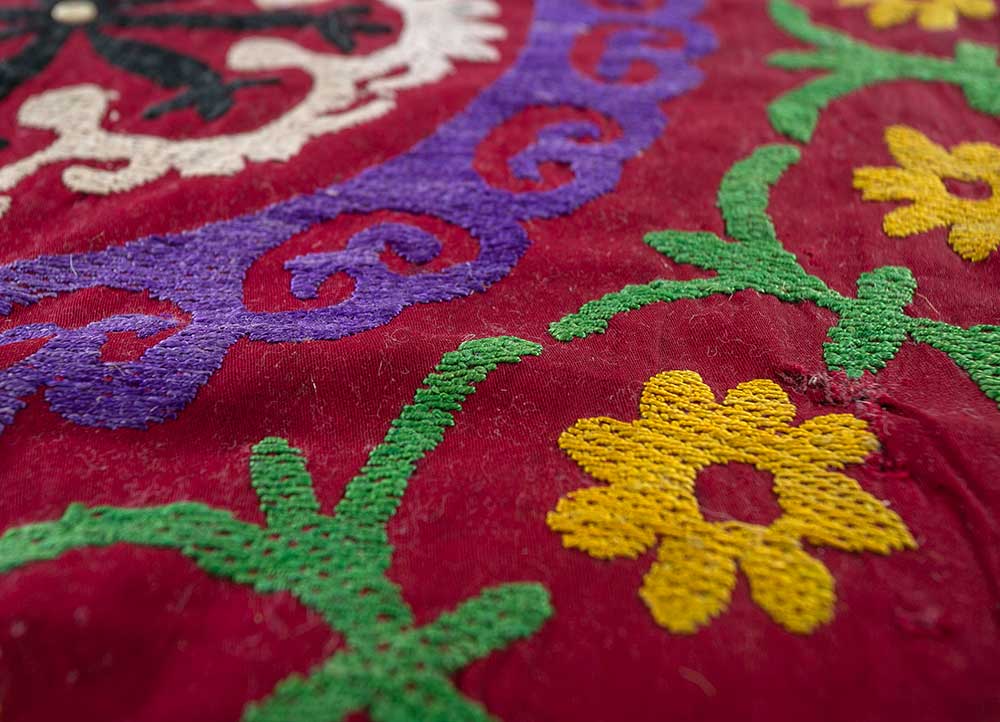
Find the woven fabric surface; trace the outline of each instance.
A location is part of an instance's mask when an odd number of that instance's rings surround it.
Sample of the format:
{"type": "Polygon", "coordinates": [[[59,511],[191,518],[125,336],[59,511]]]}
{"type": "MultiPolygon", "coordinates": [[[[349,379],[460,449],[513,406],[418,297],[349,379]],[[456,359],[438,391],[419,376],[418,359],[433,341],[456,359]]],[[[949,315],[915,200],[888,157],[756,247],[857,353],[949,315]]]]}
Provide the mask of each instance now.
{"type": "Polygon", "coordinates": [[[997,722],[1000,712],[1000,4],[995,0],[0,0],[0,718],[5,722],[665,722],[883,722],[997,722]]]}

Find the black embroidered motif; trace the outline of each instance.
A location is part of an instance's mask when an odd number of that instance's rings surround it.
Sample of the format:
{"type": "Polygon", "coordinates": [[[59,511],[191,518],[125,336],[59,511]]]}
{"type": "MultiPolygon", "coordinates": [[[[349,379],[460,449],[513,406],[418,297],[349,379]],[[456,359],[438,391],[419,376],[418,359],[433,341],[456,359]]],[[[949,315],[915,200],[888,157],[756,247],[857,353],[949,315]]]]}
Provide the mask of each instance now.
{"type": "Polygon", "coordinates": [[[364,5],[345,6],[320,14],[286,10],[241,14],[180,13],[138,14],[133,12],[137,7],[165,0],[40,0],[36,7],[0,8],[0,40],[32,35],[32,40],[13,56],[0,61],[0,100],[22,83],[39,73],[49,64],[74,32],[84,32],[94,50],[110,63],[126,71],[146,78],[167,89],[183,89],[168,101],[150,106],[143,114],[147,119],[192,106],[204,120],[213,120],[225,114],[233,105],[233,92],[242,87],[277,82],[273,79],[242,79],[227,81],[214,69],[199,59],[158,45],[106,34],[104,28],[208,29],[242,32],[313,27],[331,44],[347,54],[356,47],[356,35],[388,33],[391,27],[366,20],[372,9],[364,5]]]}

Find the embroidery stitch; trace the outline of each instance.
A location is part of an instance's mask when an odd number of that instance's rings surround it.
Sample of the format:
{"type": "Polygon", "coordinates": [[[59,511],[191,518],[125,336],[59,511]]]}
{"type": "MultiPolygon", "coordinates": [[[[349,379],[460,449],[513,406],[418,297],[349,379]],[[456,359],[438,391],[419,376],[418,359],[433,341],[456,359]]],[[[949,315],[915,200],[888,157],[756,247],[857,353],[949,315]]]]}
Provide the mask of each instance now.
{"type": "Polygon", "coordinates": [[[827,73],[778,98],[767,107],[772,126],[779,132],[797,141],[808,142],[814,130],[821,110],[838,97],[875,84],[904,79],[945,82],[961,88],[970,106],[984,113],[1000,116],[1000,70],[997,66],[997,49],[966,41],[956,43],[954,60],[877,48],[832,29],[814,25],[805,11],[786,0],[771,0],[769,7],[773,19],[777,25],[802,42],[815,46],[817,50],[777,52],[768,57],[770,65],[791,70],[821,70],[827,73]]]}
{"type": "Polygon", "coordinates": [[[322,515],[302,453],[280,438],[266,438],[254,447],[250,463],[251,480],[266,518],[265,527],[236,520],[230,512],[190,502],[140,508],[70,506],[61,519],[9,529],[0,539],[0,571],[7,572],[29,564],[56,559],[68,550],[124,543],[176,550],[209,573],[251,587],[261,594],[287,590],[344,635],[347,645],[304,677],[293,675],[280,682],[269,697],[246,707],[245,722],[334,722],[365,708],[375,722],[411,722],[415,720],[492,720],[482,707],[459,694],[449,676],[473,661],[535,632],[552,613],[547,591],[536,583],[513,583],[490,588],[418,628],[398,586],[386,576],[392,553],[385,526],[397,511],[417,462],[437,446],[467,397],[501,363],[517,364],[525,355],[540,355],[540,346],[511,336],[468,341],[444,356],[371,454],[358,475],[349,483],[332,516],[322,515]]]}
{"type": "Polygon", "coordinates": [[[659,279],[644,285],[631,285],[582,306],[579,311],[551,324],[550,335],[563,342],[605,331],[613,316],[651,304],[752,290],[789,302],[810,302],[837,313],[839,321],[829,332],[830,340],[824,344],[824,357],[829,368],[844,370],[849,377],[859,377],[866,371],[875,373],[893,358],[907,337],[941,350],[966,372],[987,396],[1000,404],[1000,326],[980,325],[964,328],[925,318],[915,318],[903,312],[915,292],[916,282],[907,267],[881,267],[859,276],[856,298],[845,297],[802,269],[794,255],[783,248],[767,213],[768,191],[788,166],[799,159],[799,151],[790,145],[760,146],[750,157],[733,165],[719,186],[718,201],[728,233],[736,242],[726,242],[709,232],[664,231],[647,234],[645,242],[674,261],[717,272],[714,276],[683,281],[659,279]]]}
{"type": "Polygon", "coordinates": [[[903,126],[891,126],[885,130],[885,139],[891,153],[901,167],[862,167],[854,170],[854,188],[861,190],[864,200],[886,201],[913,200],[912,204],[893,210],[884,217],[883,228],[889,236],[904,237],[943,227],[950,227],[949,244],[965,260],[982,261],[1000,245],[1000,148],[987,143],[964,143],[954,147],[950,153],[914,129],[903,126]],[[961,198],[950,193],[943,182],[946,177],[967,182],[982,181],[990,186],[991,196],[981,200],[961,198]]]}
{"type": "Polygon", "coordinates": [[[996,7],[993,0],[840,0],[840,5],[846,7],[868,6],[867,16],[871,24],[878,28],[886,28],[905,23],[915,16],[921,28],[932,31],[953,30],[958,27],[959,15],[978,20],[989,19],[995,15],[996,7]]]}
{"type": "MultiPolygon", "coordinates": [[[[578,73],[568,60],[576,35],[608,20],[607,12],[562,0],[539,0],[525,51],[510,70],[460,114],[408,152],[343,183],[274,205],[262,211],[169,236],[154,236],[94,252],[21,260],[0,268],[0,313],[72,291],[100,286],[150,293],[155,299],[173,302],[191,322],[145,351],[138,361],[103,363],[95,351],[105,342],[106,328],[98,323],[79,329],[17,327],[0,335],[0,346],[44,335],[52,338],[35,353],[0,372],[0,426],[9,424],[27,396],[43,385],[51,409],[74,422],[92,426],[144,428],[177,415],[219,367],[228,348],[242,338],[270,342],[334,340],[388,323],[408,305],[451,300],[484,290],[510,272],[530,243],[522,221],[567,214],[616,187],[623,163],[661,136],[667,122],[659,104],[696,85],[701,75],[690,63],[714,47],[714,36],[691,18],[701,6],[695,0],[673,0],[643,15],[644,26],[672,31],[685,40],[683,47],[634,49],[660,73],[641,85],[604,84],[578,73]],[[248,269],[261,256],[300,232],[344,214],[369,214],[384,210],[430,216],[465,230],[480,244],[477,258],[430,273],[399,274],[391,270],[379,256],[386,247],[419,239],[422,260],[436,256],[438,247],[416,228],[411,237],[403,224],[375,224],[351,237],[344,250],[303,255],[286,264],[294,279],[291,294],[306,299],[327,277],[344,272],[354,280],[354,292],[348,299],[325,308],[267,313],[250,311],[244,303],[242,284],[248,269]],[[489,185],[473,168],[476,150],[493,129],[526,108],[538,106],[592,108],[620,127],[621,134],[602,142],[585,142],[602,134],[595,123],[557,123],[538,132],[537,141],[509,161],[513,174],[523,178],[544,162],[563,162],[573,170],[573,179],[551,190],[516,193],[489,185]]],[[[88,177],[127,173],[87,168],[88,177]]],[[[438,8],[440,0],[419,0],[419,8],[438,8]]],[[[617,63],[627,55],[618,41],[613,49],[617,63]]]]}
{"type": "Polygon", "coordinates": [[[791,426],[795,411],[784,391],[770,380],[749,381],[728,392],[721,406],[696,372],[672,371],[656,375],[646,383],[640,404],[640,420],[629,423],[607,418],[582,419],[560,436],[559,444],[585,471],[608,484],[570,492],[547,517],[549,527],[562,534],[564,546],[578,548],[597,558],[635,557],[657,544],[659,557],[645,577],[640,593],[657,623],[675,633],[693,633],[726,610],[735,584],[737,563],[750,581],[752,599],[791,633],[809,633],[832,619],[835,601],[834,580],[824,565],[803,550],[800,540],[852,552],[871,551],[884,554],[917,546],[902,520],[848,476],[832,470],[863,459],[879,444],[865,422],[847,414],[828,414],[791,426]],[[709,522],[703,517],[695,493],[696,475],[709,465],[741,462],[773,475],[773,488],[783,514],[768,527],[737,521],[709,522]]]}

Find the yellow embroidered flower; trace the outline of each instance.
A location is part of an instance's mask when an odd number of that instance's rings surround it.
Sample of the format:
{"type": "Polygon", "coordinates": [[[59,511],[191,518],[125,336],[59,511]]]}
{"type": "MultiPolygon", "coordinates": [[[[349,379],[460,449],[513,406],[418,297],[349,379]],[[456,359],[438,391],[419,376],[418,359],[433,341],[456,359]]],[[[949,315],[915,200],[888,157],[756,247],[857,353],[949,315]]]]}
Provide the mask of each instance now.
{"type": "Polygon", "coordinates": [[[884,134],[890,151],[901,167],[862,167],[854,170],[854,187],[862,191],[864,200],[914,200],[912,204],[889,212],[883,219],[883,230],[890,236],[903,237],[942,227],[950,227],[949,245],[966,260],[981,261],[1000,245],[1000,148],[987,143],[965,143],[955,146],[950,153],[914,129],[903,126],[890,126],[884,134]],[[991,197],[980,200],[963,198],[950,194],[944,182],[945,178],[968,182],[983,182],[990,187],[991,197]]]}
{"type": "Polygon", "coordinates": [[[802,540],[843,550],[882,552],[915,547],[914,539],[900,517],[837,469],[862,459],[878,445],[864,421],[847,414],[823,415],[791,427],[796,410],[782,389],[769,380],[752,380],[729,391],[721,405],[696,372],[672,371],[656,375],[646,383],[640,403],[640,420],[628,423],[608,418],[582,419],[561,435],[559,444],[585,471],[608,484],[570,492],[547,517],[548,526],[563,535],[564,546],[578,548],[597,558],[635,557],[658,544],[658,558],[645,577],[640,593],[657,623],[676,633],[692,633],[728,607],[739,566],[750,581],[752,598],[776,621],[792,632],[807,633],[833,618],[834,582],[826,567],[802,548],[802,540]],[[783,514],[767,527],[739,521],[709,522],[703,517],[694,491],[698,472],[711,464],[746,463],[773,475],[773,489],[783,514]]]}
{"type": "Polygon", "coordinates": [[[957,28],[959,15],[978,20],[991,18],[996,12],[995,0],[840,0],[840,5],[846,7],[870,5],[867,13],[870,23],[877,28],[886,28],[904,23],[916,16],[918,24],[924,29],[932,31],[951,30],[957,28]]]}

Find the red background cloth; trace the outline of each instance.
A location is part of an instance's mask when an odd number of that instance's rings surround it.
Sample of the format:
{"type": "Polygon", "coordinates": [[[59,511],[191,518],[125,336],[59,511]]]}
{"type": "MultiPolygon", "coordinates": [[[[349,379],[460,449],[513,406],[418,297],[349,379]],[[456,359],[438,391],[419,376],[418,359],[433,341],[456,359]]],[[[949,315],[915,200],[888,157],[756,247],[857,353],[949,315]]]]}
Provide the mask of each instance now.
{"type": "MultiPolygon", "coordinates": [[[[584,722],[692,720],[991,722],[999,718],[1000,511],[1000,418],[996,407],[944,353],[909,342],[883,372],[852,384],[827,371],[820,352],[832,314],[750,292],[653,306],[613,319],[608,333],[562,345],[546,334],[547,323],[624,284],[693,276],[640,242],[644,232],[661,229],[724,231],[714,198],[724,171],[762,143],[782,141],[766,121],[766,103],[810,77],[766,66],[767,54],[800,45],[773,26],[763,2],[713,0],[699,18],[717,34],[720,48],[698,63],[706,77],[696,90],[664,104],[670,127],[648,151],[627,163],[617,189],[567,217],[529,222],[530,248],[510,274],[481,295],[408,308],[388,325],[340,340],[294,344],[236,343],[219,370],[178,418],[143,431],[84,428],[56,416],[38,395],[0,437],[0,528],[58,517],[70,502],[138,506],[193,499],[260,521],[245,469],[252,442],[279,434],[306,453],[324,511],[328,510],[440,355],[470,337],[511,334],[542,343],[542,357],[496,371],[466,403],[458,424],[419,467],[389,532],[396,551],[390,571],[421,624],[492,583],[536,579],[551,590],[556,613],[536,635],[459,673],[457,686],[506,722],[584,722]],[[674,636],[656,625],[636,593],[652,557],[604,562],[565,548],[544,520],[561,495],[592,482],[555,444],[560,433],[582,417],[634,418],[643,381],[667,369],[695,369],[718,394],[750,378],[775,378],[788,391],[802,418],[842,411],[867,417],[883,448],[865,463],[846,470],[905,519],[921,547],[886,557],[811,549],[836,578],[838,602],[833,622],[807,637],[789,634],[752,603],[742,578],[727,612],[693,636],[674,636]]],[[[292,671],[306,672],[341,643],[323,622],[286,594],[265,595],[210,577],[177,553],[120,546],[73,553],[0,576],[0,690],[4,721],[228,722],[292,671]]],[[[948,248],[945,229],[912,238],[886,238],[881,217],[897,204],[862,202],[850,182],[855,166],[894,164],[882,137],[887,124],[911,124],[945,147],[973,139],[1000,143],[998,120],[972,110],[955,87],[904,82],[860,91],[830,105],[800,161],[776,185],[769,208],[780,238],[808,271],[849,296],[859,274],[881,265],[907,265],[920,285],[910,312],[964,325],[998,321],[1000,254],[972,265],[948,248]]],[[[435,86],[403,92],[398,108],[380,120],[315,141],[288,163],[263,163],[231,177],[183,180],[174,175],[110,198],[75,195],[58,183],[59,166],[30,178],[31,199],[0,219],[2,261],[112,246],[144,235],[189,229],[335,182],[406,149],[464,106],[516,57],[531,19],[531,2],[503,2],[501,63],[465,65],[435,86]]],[[[930,34],[913,25],[876,32],[859,12],[812,0],[813,18],[878,45],[950,55],[956,34],[930,34]]],[[[80,292],[11,313],[4,326],[39,320],[83,321],[161,306],[125,293],[80,292]]],[[[273,281],[280,263],[296,254],[292,241],[262,258],[248,276],[246,297],[268,310],[297,307],[284,282],[273,281]]],[[[736,516],[772,504],[766,478],[751,496],[739,497],[718,472],[699,490],[733,505],[736,516]]],[[[963,24],[960,36],[996,44],[996,21],[963,24]]],[[[124,337],[106,353],[134,354],[144,346],[124,337]]],[[[314,231],[332,248],[346,232],[326,227],[314,231]]],[[[496,173],[507,158],[483,153],[479,164],[496,173]]],[[[181,135],[184,121],[163,119],[160,133],[181,135]]],[[[52,72],[71,78],[76,60],[61,59],[52,72]]],[[[10,153],[32,147],[31,135],[14,137],[10,153]]],[[[10,126],[13,101],[0,108],[0,121],[10,126]]],[[[109,72],[108,85],[132,82],[109,72]]],[[[102,77],[96,58],[87,77],[102,77]]]]}

